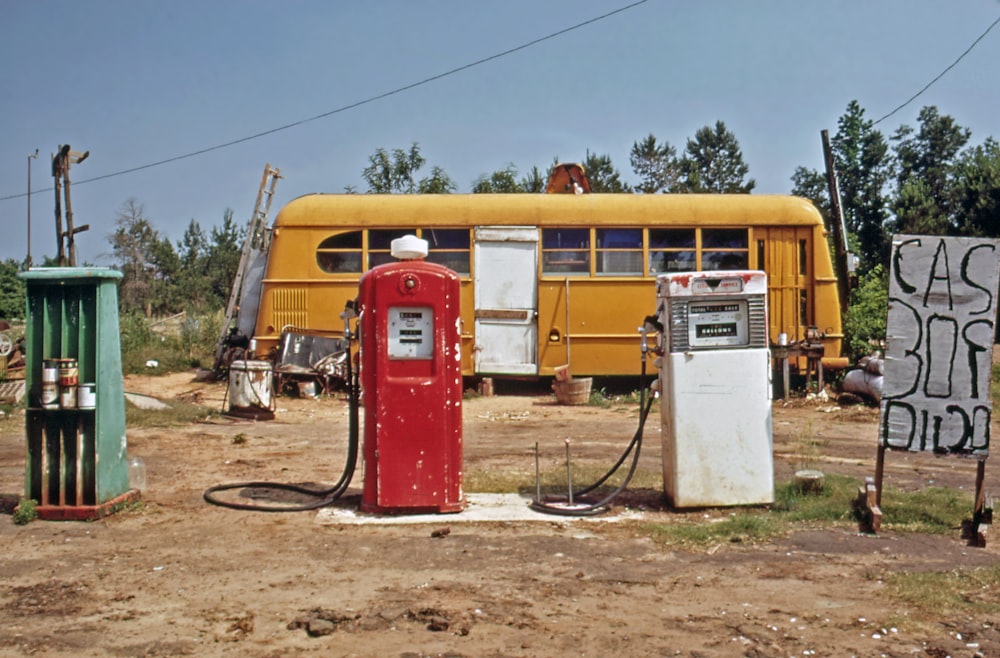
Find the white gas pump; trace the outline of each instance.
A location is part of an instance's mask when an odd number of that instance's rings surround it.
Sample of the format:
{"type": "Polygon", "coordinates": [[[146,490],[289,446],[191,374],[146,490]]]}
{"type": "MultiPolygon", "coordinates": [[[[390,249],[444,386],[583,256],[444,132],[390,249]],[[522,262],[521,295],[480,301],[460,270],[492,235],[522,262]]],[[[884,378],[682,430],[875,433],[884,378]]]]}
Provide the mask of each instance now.
{"type": "Polygon", "coordinates": [[[770,362],[767,334],[767,276],[761,271],[719,271],[663,274],[657,278],[658,319],[662,327],[659,349],[663,354],[654,362],[660,371],[663,472],[666,497],[675,508],[772,503],[774,498],[771,407],[770,362]]]}

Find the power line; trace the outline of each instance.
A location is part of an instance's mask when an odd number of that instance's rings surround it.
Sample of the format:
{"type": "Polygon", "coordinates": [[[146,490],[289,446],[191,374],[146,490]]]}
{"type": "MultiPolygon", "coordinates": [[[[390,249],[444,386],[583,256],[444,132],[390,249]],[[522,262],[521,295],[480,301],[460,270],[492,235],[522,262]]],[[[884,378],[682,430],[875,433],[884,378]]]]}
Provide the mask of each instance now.
{"type": "Polygon", "coordinates": [[[873,122],[873,126],[892,116],[905,107],[921,95],[959,63],[981,40],[985,38],[990,31],[1000,22],[1000,18],[998,18],[950,65],[928,83],[920,90],[903,103],[885,115],[873,122]]]}
{"type": "MultiPolygon", "coordinates": [[[[180,155],[138,166],[73,182],[75,186],[120,176],[198,156],[237,145],[350,110],[393,96],[521,51],[589,25],[596,23],[644,4],[649,0],[638,0],[630,4],[549,34],[493,55],[485,57],[449,70],[365,99],[307,118],[299,120],[247,136],[180,155]]],[[[27,196],[27,192],[0,197],[0,202],[27,196]]],[[[54,189],[50,187],[32,192],[46,192],[54,189]]]]}

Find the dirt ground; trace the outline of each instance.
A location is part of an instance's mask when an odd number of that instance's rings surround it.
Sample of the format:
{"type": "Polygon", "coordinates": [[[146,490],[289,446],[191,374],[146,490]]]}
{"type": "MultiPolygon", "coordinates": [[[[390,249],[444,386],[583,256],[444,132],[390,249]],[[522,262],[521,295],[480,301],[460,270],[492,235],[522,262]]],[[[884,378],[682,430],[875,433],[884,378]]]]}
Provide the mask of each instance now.
{"type": "MultiPolygon", "coordinates": [[[[666,548],[650,539],[644,523],[714,522],[732,510],[671,511],[662,500],[662,486],[631,491],[625,500],[638,509],[640,518],[615,522],[554,518],[540,522],[459,523],[446,516],[430,525],[333,525],[318,523],[317,512],[269,513],[238,511],[205,504],[201,494],[212,484],[247,480],[331,484],[341,472],[346,446],[347,408],[342,398],[302,399],[281,396],[274,421],[246,421],[220,417],[181,428],[128,430],[128,453],[144,458],[148,476],[141,506],[92,522],[36,521],[22,526],[0,516],[0,656],[235,656],[261,658],[292,656],[931,656],[1000,656],[1000,620],[950,614],[928,615],[895,602],[886,594],[886,575],[904,571],[943,571],[996,564],[1000,534],[984,548],[972,548],[959,535],[931,536],[893,532],[891,517],[877,536],[861,535],[852,520],[832,529],[801,529],[765,544],[725,543],[691,551],[666,548]]],[[[469,399],[464,404],[465,472],[503,471],[522,474],[525,490],[534,486],[534,442],[539,442],[546,469],[562,462],[564,439],[572,436],[575,463],[610,466],[632,436],[638,416],[635,404],[608,408],[559,406],[545,391],[469,399]]],[[[774,401],[775,480],[787,481],[795,470],[803,436],[812,436],[820,447],[816,467],[862,480],[874,473],[878,412],[820,400],[774,401]]],[[[909,490],[935,485],[974,490],[975,462],[890,453],[886,463],[885,484],[909,490]]],[[[195,381],[194,372],[163,377],[126,379],[126,390],[170,400],[193,400],[221,411],[226,386],[195,381]]],[[[24,487],[25,444],[22,415],[0,422],[0,494],[17,497],[24,487]]],[[[660,472],[660,423],[650,416],[640,470],[660,472]]],[[[357,505],[361,482],[359,472],[342,505],[357,505]]],[[[988,464],[986,490],[1000,491],[1000,474],[988,464]]]]}

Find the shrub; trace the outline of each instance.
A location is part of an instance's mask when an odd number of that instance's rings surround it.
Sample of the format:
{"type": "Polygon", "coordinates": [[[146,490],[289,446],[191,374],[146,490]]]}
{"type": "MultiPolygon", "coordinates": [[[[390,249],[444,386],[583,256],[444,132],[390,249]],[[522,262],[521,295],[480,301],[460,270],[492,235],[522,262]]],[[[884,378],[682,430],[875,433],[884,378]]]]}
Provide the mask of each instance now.
{"type": "Polygon", "coordinates": [[[886,333],[886,325],[888,305],[888,276],[882,265],[876,265],[872,270],[862,276],[856,289],[852,292],[850,305],[845,315],[844,327],[846,355],[854,362],[877,349],[883,349],[886,333]]]}
{"type": "Polygon", "coordinates": [[[22,499],[14,511],[12,517],[13,522],[18,525],[24,525],[38,518],[37,505],[36,501],[29,499],[22,499]]]}

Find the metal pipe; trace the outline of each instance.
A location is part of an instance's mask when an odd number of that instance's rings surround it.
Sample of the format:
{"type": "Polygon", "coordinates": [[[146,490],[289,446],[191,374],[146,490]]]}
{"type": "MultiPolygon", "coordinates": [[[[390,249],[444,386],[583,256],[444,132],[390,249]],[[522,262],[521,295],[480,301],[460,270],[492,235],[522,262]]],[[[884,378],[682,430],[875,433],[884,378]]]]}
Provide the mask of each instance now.
{"type": "Polygon", "coordinates": [[[539,457],[538,442],[535,442],[534,446],[535,458],[536,491],[536,502],[541,502],[540,470],[539,463],[539,457]]]}
{"type": "Polygon", "coordinates": [[[37,148],[34,153],[27,156],[27,244],[26,269],[30,269],[32,264],[31,247],[31,168],[31,161],[38,158],[39,151],[37,148]]]}
{"type": "Polygon", "coordinates": [[[573,496],[572,475],[570,455],[570,438],[565,438],[566,454],[567,481],[568,485],[568,505],[572,507],[574,503],[573,496]]]}

